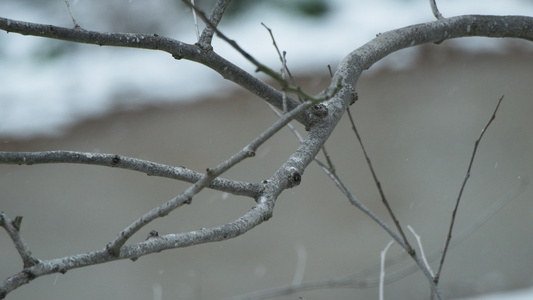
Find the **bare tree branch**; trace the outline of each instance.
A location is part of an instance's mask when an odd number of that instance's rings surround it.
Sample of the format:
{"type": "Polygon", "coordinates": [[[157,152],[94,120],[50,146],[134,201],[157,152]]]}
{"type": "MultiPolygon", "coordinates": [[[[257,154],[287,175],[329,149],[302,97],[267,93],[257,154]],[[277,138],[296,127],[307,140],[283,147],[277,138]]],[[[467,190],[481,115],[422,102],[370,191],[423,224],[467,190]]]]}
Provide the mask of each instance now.
{"type": "Polygon", "coordinates": [[[80,25],[77,22],[72,13],[70,6],[69,0],[64,0],[65,3],[70,16],[73,22],[75,30],[76,29],[81,29],[80,25]]]}
{"type": "MultiPolygon", "coordinates": [[[[195,10],[192,10],[193,18],[195,26],[196,33],[197,39],[197,41],[199,44],[200,36],[199,30],[197,17],[196,12],[195,10]]],[[[194,0],[189,0],[191,1],[191,5],[193,6],[195,5],[194,0]]]]}
{"type": "MultiPolygon", "coordinates": [[[[118,168],[145,173],[149,176],[155,176],[179,180],[191,183],[195,183],[205,175],[191,170],[184,167],[176,167],[139,159],[114,154],[92,153],[69,151],[20,152],[0,152],[0,164],[13,164],[26,165],[56,163],[83,164],[118,168]]],[[[221,178],[217,178],[207,187],[217,190],[230,193],[236,195],[246,196],[256,198],[262,188],[261,184],[238,181],[221,178]]]]}

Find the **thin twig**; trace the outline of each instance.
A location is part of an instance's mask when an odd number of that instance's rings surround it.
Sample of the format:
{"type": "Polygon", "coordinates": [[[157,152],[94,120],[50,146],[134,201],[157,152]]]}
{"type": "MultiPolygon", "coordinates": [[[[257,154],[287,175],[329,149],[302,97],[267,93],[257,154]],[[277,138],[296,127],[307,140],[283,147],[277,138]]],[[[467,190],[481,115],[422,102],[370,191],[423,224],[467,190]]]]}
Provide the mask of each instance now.
{"type": "MultiPolygon", "coordinates": [[[[289,122],[286,126],[291,130],[301,144],[304,140],[304,139],[300,133],[298,131],[295,126],[294,126],[290,123],[289,122]]],[[[269,107],[277,116],[281,118],[283,116],[274,106],[269,103],[266,103],[269,107]]]]}
{"type": "MultiPolygon", "coordinates": [[[[287,60],[285,59],[285,55],[281,55],[281,52],[279,51],[278,44],[277,44],[271,29],[266,26],[265,23],[261,22],[261,26],[262,24],[266,29],[270,35],[271,40],[272,38],[272,43],[278,54],[280,62],[281,62],[281,77],[285,83],[285,85],[289,85],[287,83],[287,77],[288,75],[291,79],[292,77],[293,76],[289,73],[289,69],[287,67],[287,60]]],[[[287,113],[287,91],[284,89],[282,89],[283,93],[283,102],[282,109],[283,113],[287,113]]],[[[285,52],[282,53],[285,54],[285,52]]]]}
{"type": "Polygon", "coordinates": [[[392,210],[387,199],[386,198],[380,182],[375,172],[370,159],[367,153],[361,138],[356,127],[352,116],[349,107],[347,111],[352,128],[361,147],[372,175],[374,181],[381,197],[382,203],[383,203],[396,226],[404,242],[403,246],[405,246],[405,251],[411,255],[415,254],[414,250],[409,243],[399,222],[392,210]]]}
{"type": "Polygon", "coordinates": [[[450,224],[447,237],[438,269],[434,279],[434,283],[438,283],[440,275],[447,252],[451,238],[452,238],[452,233],[455,222],[457,212],[465,186],[470,176],[473,163],[477,152],[478,146],[484,134],[496,116],[496,114],[504,97],[503,95],[499,100],[490,119],[481,131],[480,135],[476,141],[474,147],[467,170],[465,177],[462,184],[453,210],[450,224]]]}
{"type": "Polygon", "coordinates": [[[445,19],[444,18],[438,9],[437,5],[436,4],[436,0],[429,0],[433,15],[437,18],[437,20],[445,19]]]}
{"type": "Polygon", "coordinates": [[[418,246],[420,250],[420,255],[422,260],[432,276],[434,276],[431,267],[428,262],[426,257],[425,254],[421,240],[421,238],[410,225],[407,225],[407,227],[411,232],[415,238],[417,242],[418,246]]]}
{"type": "MultiPolygon", "coordinates": [[[[198,43],[200,40],[200,34],[199,30],[197,17],[196,12],[193,8],[192,10],[193,18],[196,32],[197,40],[198,43]]],[[[190,0],[192,6],[195,6],[195,4],[194,0],[190,0]]]]}
{"type": "Polygon", "coordinates": [[[380,261],[380,271],[379,290],[379,298],[380,300],[384,300],[384,289],[385,269],[385,260],[386,254],[388,250],[392,245],[394,241],[392,239],[381,252],[380,261]]]}
{"type": "Polygon", "coordinates": [[[272,40],[274,46],[279,57],[283,69],[287,74],[291,80],[293,85],[296,85],[295,79],[294,77],[288,68],[288,67],[286,63],[286,53],[284,50],[282,55],[281,51],[280,51],[274,36],[272,30],[262,22],[261,23],[261,24],[269,33],[272,40]]]}
{"type": "MultiPolygon", "coordinates": [[[[280,51],[274,36],[272,30],[263,23],[261,23],[263,27],[265,27],[269,33],[273,43],[273,45],[279,57],[280,61],[282,65],[281,72],[281,76],[285,83],[282,87],[284,93],[283,102],[283,112],[285,113],[287,110],[287,105],[286,92],[285,86],[289,87],[288,81],[288,77],[291,81],[293,86],[296,86],[295,78],[294,78],[287,65],[286,55],[286,51],[283,51],[283,55],[280,51]]],[[[304,100],[298,95],[297,96],[301,103],[304,100]]]]}
{"type": "Polygon", "coordinates": [[[65,3],[68,10],[70,16],[74,24],[74,28],[76,29],[80,29],[81,28],[74,17],[71,10],[69,1],[68,0],[64,0],[65,3]]]}

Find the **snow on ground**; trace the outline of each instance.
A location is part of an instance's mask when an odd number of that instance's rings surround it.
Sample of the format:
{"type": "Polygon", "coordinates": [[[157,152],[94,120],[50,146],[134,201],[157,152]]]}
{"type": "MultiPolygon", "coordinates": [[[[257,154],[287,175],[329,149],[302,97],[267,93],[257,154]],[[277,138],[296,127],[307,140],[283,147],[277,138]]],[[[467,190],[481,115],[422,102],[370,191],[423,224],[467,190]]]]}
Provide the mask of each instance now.
{"type": "Polygon", "coordinates": [[[533,288],[530,289],[526,289],[501,293],[495,293],[493,294],[480,296],[472,298],[465,298],[460,300],[529,300],[533,299],[533,288]]]}
{"type": "MultiPolygon", "coordinates": [[[[134,107],[140,104],[169,101],[192,101],[221,91],[224,83],[220,76],[206,68],[186,61],[176,61],[167,54],[144,50],[121,49],[84,45],[54,59],[45,59],[54,53],[51,49],[70,50],[61,44],[43,39],[2,32],[0,36],[0,136],[30,137],[39,134],[57,134],[64,127],[84,118],[104,113],[116,107],[134,107]]],[[[221,25],[221,29],[255,57],[277,70],[279,63],[267,31],[259,23],[263,22],[273,30],[279,47],[287,52],[288,64],[294,71],[317,68],[330,64],[334,66],[348,53],[373,38],[377,33],[416,23],[434,20],[427,0],[392,0],[364,1],[330,0],[333,9],[329,15],[320,20],[295,17],[266,5],[261,5],[234,20],[221,25]]],[[[149,1],[117,0],[119,7],[87,9],[87,2],[72,0],[71,7],[81,26],[93,30],[109,30],[104,19],[112,23],[113,14],[122,14],[149,27],[151,21],[168,24],[165,34],[187,43],[195,43],[194,25],[190,13],[176,17],[176,7],[169,7],[169,0],[149,1]]],[[[30,1],[0,1],[0,15],[7,18],[72,27],[72,22],[63,1],[58,0],[46,6],[30,1]]],[[[533,2],[524,0],[449,0],[438,4],[443,16],[465,14],[519,14],[533,15],[533,2]]],[[[254,68],[221,40],[214,40],[215,50],[252,73],[254,68]]]]}

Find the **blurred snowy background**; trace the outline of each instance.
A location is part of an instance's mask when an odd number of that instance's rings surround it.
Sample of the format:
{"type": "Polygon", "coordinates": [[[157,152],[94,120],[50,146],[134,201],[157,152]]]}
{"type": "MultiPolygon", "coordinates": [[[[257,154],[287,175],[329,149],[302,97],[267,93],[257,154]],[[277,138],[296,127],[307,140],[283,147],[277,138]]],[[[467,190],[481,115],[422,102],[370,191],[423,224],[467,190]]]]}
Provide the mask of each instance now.
{"type": "MultiPolygon", "coordinates": [[[[76,44],[2,32],[0,36],[0,136],[27,138],[41,134],[54,135],[75,122],[116,109],[131,109],[141,105],[175,101],[192,101],[232,88],[221,77],[205,67],[185,61],[176,61],[167,53],[135,49],[125,49],[76,44]],[[197,84],[198,78],[202,78],[202,85],[197,84]]],[[[287,51],[288,65],[297,73],[324,68],[328,64],[334,67],[345,55],[371,39],[378,33],[413,24],[434,20],[427,0],[382,0],[376,1],[320,0],[294,1],[232,1],[231,8],[219,27],[223,32],[238,42],[244,49],[263,62],[276,69],[279,63],[267,31],[260,25],[261,21],[271,28],[281,49],[287,51]]],[[[73,15],[84,29],[98,31],[155,33],[168,36],[187,43],[195,43],[196,35],[191,11],[178,0],[113,0],[87,1],[71,0],[70,4],[73,15]]],[[[74,27],[64,1],[4,0],[0,2],[0,16],[12,19],[68,27],[74,27]]],[[[445,17],[463,14],[533,15],[533,0],[450,0],[437,3],[445,17]]],[[[253,67],[223,42],[215,38],[214,50],[252,73],[253,67]]],[[[500,44],[494,40],[469,39],[459,45],[467,49],[498,52],[500,44]]],[[[400,68],[410,63],[408,53],[405,59],[385,62],[400,68]]],[[[196,1],[208,12],[214,1],[196,1]]]]}

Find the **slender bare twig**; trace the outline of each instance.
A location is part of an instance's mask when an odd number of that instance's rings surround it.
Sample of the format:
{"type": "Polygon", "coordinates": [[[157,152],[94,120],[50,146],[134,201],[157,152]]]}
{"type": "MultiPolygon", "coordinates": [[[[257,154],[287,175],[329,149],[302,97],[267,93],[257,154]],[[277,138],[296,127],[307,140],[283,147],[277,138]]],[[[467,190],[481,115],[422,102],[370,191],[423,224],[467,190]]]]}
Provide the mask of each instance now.
{"type": "Polygon", "coordinates": [[[407,225],[407,227],[411,232],[415,238],[417,242],[418,246],[420,250],[420,255],[422,260],[432,276],[434,276],[431,267],[428,262],[425,254],[423,246],[421,240],[421,238],[410,225],[407,225]]]}
{"type": "MultiPolygon", "coordinates": [[[[197,38],[197,42],[201,41],[200,40],[200,34],[198,25],[198,21],[196,13],[197,12],[193,9],[192,8],[193,19],[195,27],[196,34],[197,38]]],[[[195,6],[195,4],[194,0],[190,0],[192,6],[195,6]]]]}
{"type": "MultiPolygon", "coordinates": [[[[301,144],[304,140],[304,139],[300,133],[298,132],[297,128],[290,123],[289,123],[286,125],[296,137],[301,144]]],[[[272,105],[268,103],[267,104],[272,111],[279,117],[281,118],[283,115],[272,105]]]]}
{"type": "MultiPolygon", "coordinates": [[[[341,179],[334,174],[329,173],[327,174],[336,179],[332,180],[337,184],[340,190],[345,194],[352,204],[359,208],[363,212],[366,214],[386,231],[403,249],[407,249],[407,245],[405,245],[405,240],[401,237],[390,227],[382,220],[363,204],[353,195],[346,186],[341,179]]],[[[440,291],[437,286],[433,282],[433,276],[426,267],[423,261],[415,254],[408,255],[413,259],[416,264],[416,268],[422,271],[423,273],[429,281],[432,289],[439,299],[442,299],[442,295],[440,291]]]]}
{"type": "Polygon", "coordinates": [[[486,131],[496,116],[496,114],[504,97],[503,95],[499,100],[490,119],[484,127],[475,143],[474,147],[467,170],[466,174],[460,189],[452,214],[449,228],[448,233],[442,255],[440,261],[437,273],[436,274],[434,280],[435,283],[438,283],[440,275],[445,259],[449,245],[450,241],[452,238],[452,234],[457,212],[466,183],[467,183],[470,176],[473,163],[477,152],[478,146],[486,131]]]}
{"type": "Polygon", "coordinates": [[[274,46],[277,53],[282,64],[282,70],[288,75],[291,80],[292,84],[296,86],[295,78],[294,77],[287,66],[286,53],[284,50],[282,55],[281,51],[280,51],[274,36],[272,30],[262,22],[261,23],[261,24],[269,33],[274,46]]]}
{"type": "MultiPolygon", "coordinates": [[[[157,163],[151,161],[113,154],[96,153],[69,151],[44,151],[42,152],[0,152],[0,164],[11,164],[28,165],[54,163],[85,164],[117,168],[145,173],[146,175],[180,180],[185,182],[194,183],[201,179],[204,174],[194,171],[182,166],[178,167],[157,163]]],[[[216,178],[209,186],[209,188],[233,194],[255,198],[262,188],[261,184],[245,182],[220,178],[216,178]]]]}
{"type": "Polygon", "coordinates": [[[361,138],[356,127],[352,116],[349,107],[347,111],[352,128],[361,147],[371,173],[381,198],[382,202],[386,208],[388,212],[396,226],[403,240],[403,244],[405,251],[411,255],[415,255],[415,251],[411,246],[405,235],[403,230],[390,205],[385,195],[380,182],[375,172],[370,159],[367,153],[361,138]]]}
{"type": "Polygon", "coordinates": [[[385,269],[385,260],[386,254],[388,250],[392,245],[394,241],[392,239],[381,252],[380,259],[380,271],[379,290],[379,298],[380,300],[384,300],[384,289],[385,269]]]}
{"type": "Polygon", "coordinates": [[[73,22],[74,26],[75,29],[79,29],[81,28],[79,24],[77,22],[72,13],[70,6],[69,0],[64,0],[65,3],[68,10],[70,16],[73,22]]]}
{"type": "Polygon", "coordinates": [[[438,19],[436,20],[444,19],[444,18],[438,9],[437,5],[436,4],[436,0],[429,0],[433,15],[438,19]]]}
{"type": "MultiPolygon", "coordinates": [[[[286,85],[287,83],[287,76],[293,80],[294,82],[294,79],[288,70],[288,68],[286,62],[285,51],[283,56],[278,47],[275,39],[271,29],[268,27],[263,23],[261,23],[263,27],[265,27],[269,33],[271,37],[274,47],[279,57],[280,61],[282,65],[281,72],[281,77],[284,81],[286,85]]],[[[284,97],[283,96],[282,110],[284,113],[287,112],[287,99],[286,90],[282,89],[284,97]]]]}

